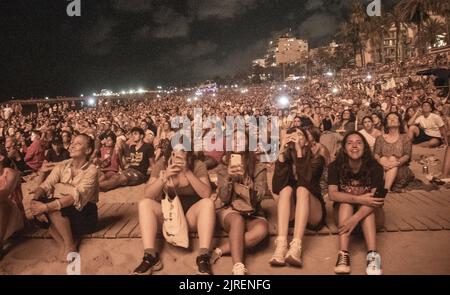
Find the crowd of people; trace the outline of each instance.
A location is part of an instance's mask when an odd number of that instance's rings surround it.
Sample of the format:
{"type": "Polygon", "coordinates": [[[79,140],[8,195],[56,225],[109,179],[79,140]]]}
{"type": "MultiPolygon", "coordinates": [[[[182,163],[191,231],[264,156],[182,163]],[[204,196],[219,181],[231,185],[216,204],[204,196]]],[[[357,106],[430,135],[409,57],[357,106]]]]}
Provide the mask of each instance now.
{"type": "MultiPolygon", "coordinates": [[[[26,223],[20,182],[28,175],[36,176],[38,187],[34,190],[30,210],[36,224],[47,229],[60,246],[62,257],[77,250],[77,237],[95,231],[98,219],[97,205],[100,191],[106,192],[120,187],[144,184],[143,199],[139,205],[139,220],[144,251],[143,260],[135,270],[135,274],[148,274],[163,268],[155,238],[163,223],[161,200],[164,195],[180,198],[189,229],[199,233],[199,249],[196,261],[199,274],[212,274],[212,265],[224,255],[231,255],[233,263],[232,274],[246,274],[245,259],[246,250],[257,245],[268,236],[268,223],[261,203],[277,194],[278,225],[274,252],[269,264],[276,266],[302,266],[302,245],[306,229],[318,231],[326,225],[326,202],[333,202],[335,219],[339,229],[339,247],[335,273],[350,273],[349,243],[353,232],[362,230],[367,246],[367,274],[382,274],[381,257],[377,250],[376,233],[384,220],[382,191],[397,192],[404,190],[415,178],[409,166],[414,145],[430,148],[446,147],[446,156],[441,178],[450,177],[450,152],[449,148],[450,106],[447,90],[435,87],[434,78],[417,76],[412,73],[387,79],[382,67],[367,77],[325,75],[288,83],[255,85],[238,88],[220,88],[217,92],[197,94],[188,91],[119,99],[99,99],[94,107],[77,108],[74,102],[39,104],[38,111],[26,114],[19,103],[5,104],[0,112],[0,245],[26,223]],[[278,117],[280,146],[276,161],[269,165],[260,161],[261,151],[251,150],[248,145],[248,129],[245,133],[247,143],[243,151],[234,146],[231,150],[216,149],[212,151],[194,152],[181,145],[173,145],[172,140],[179,130],[170,124],[177,115],[194,119],[194,108],[201,108],[203,119],[216,115],[224,122],[228,116],[278,117]],[[216,222],[228,233],[228,240],[219,246],[212,243],[216,222]],[[251,192],[250,208],[243,210],[235,201],[246,188],[251,192]],[[288,244],[288,227],[294,225],[293,239],[288,244]],[[269,188],[268,175],[273,172],[273,182],[269,188]]],[[[203,130],[203,137],[208,136],[213,127],[209,126],[203,130]]],[[[213,135],[213,140],[225,146],[223,139],[213,135]]]]}

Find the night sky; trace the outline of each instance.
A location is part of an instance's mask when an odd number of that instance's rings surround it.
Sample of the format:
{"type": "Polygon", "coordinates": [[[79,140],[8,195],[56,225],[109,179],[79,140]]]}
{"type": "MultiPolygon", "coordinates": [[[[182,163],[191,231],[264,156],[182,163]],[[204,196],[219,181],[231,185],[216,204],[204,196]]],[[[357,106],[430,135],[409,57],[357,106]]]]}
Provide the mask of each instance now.
{"type": "Polygon", "coordinates": [[[350,1],[328,0],[187,0],[183,1],[167,0],[82,0],[81,17],[68,17],[66,13],[67,0],[1,0],[0,5],[0,62],[1,68],[0,81],[1,99],[70,95],[91,94],[104,88],[119,91],[126,89],[143,87],[150,88],[160,85],[166,86],[199,81],[218,76],[232,75],[250,66],[252,60],[263,56],[272,37],[278,33],[289,28],[300,37],[307,38],[312,46],[324,45],[331,41],[345,15],[350,1]]]}

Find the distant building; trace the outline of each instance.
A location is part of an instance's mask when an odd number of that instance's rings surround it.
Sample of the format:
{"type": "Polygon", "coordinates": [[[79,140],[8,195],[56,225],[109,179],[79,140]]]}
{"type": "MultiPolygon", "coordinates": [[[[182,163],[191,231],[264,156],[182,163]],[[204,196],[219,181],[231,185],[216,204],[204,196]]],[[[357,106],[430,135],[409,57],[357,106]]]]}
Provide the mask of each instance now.
{"type": "Polygon", "coordinates": [[[274,67],[279,66],[283,64],[291,64],[305,62],[308,57],[309,46],[307,40],[299,39],[288,33],[284,34],[277,39],[269,43],[269,48],[267,53],[265,59],[266,66],[270,67],[274,67]]]}
{"type": "Polygon", "coordinates": [[[255,66],[259,66],[263,68],[267,67],[266,66],[266,60],[264,59],[255,59],[255,61],[254,59],[252,63],[254,67],[255,66]]]}

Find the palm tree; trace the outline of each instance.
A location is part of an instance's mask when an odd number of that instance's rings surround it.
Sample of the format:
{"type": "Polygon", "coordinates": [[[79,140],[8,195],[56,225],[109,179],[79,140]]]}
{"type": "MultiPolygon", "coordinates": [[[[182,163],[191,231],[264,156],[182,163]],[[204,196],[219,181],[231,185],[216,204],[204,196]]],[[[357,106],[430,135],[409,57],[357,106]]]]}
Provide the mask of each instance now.
{"type": "Polygon", "coordinates": [[[445,17],[446,26],[447,40],[447,45],[450,45],[450,1],[448,0],[435,0],[435,8],[434,12],[441,15],[445,17]]]}
{"type": "Polygon", "coordinates": [[[423,26],[425,22],[429,17],[429,13],[436,10],[436,0],[402,0],[397,4],[396,9],[401,12],[402,19],[407,22],[415,23],[418,29],[418,36],[416,45],[419,53],[424,53],[425,45],[423,41],[423,26]]]}
{"type": "Polygon", "coordinates": [[[350,28],[351,33],[352,43],[354,47],[359,53],[361,57],[361,66],[364,67],[365,65],[365,59],[364,55],[365,43],[367,41],[367,37],[364,34],[364,27],[367,21],[367,15],[361,2],[357,0],[353,0],[350,18],[348,24],[350,28]]]}
{"type": "Polygon", "coordinates": [[[399,53],[400,37],[402,32],[402,27],[407,27],[407,24],[403,21],[402,17],[402,13],[396,8],[393,9],[393,10],[386,13],[386,24],[389,28],[393,25],[395,26],[396,30],[396,43],[395,41],[396,47],[395,58],[397,63],[399,60],[399,53]]]}
{"type": "Polygon", "coordinates": [[[433,46],[433,45],[436,41],[437,34],[438,35],[444,33],[446,29],[444,24],[441,22],[437,20],[433,19],[429,19],[425,22],[424,26],[424,30],[423,34],[424,40],[428,46],[433,46]]]}

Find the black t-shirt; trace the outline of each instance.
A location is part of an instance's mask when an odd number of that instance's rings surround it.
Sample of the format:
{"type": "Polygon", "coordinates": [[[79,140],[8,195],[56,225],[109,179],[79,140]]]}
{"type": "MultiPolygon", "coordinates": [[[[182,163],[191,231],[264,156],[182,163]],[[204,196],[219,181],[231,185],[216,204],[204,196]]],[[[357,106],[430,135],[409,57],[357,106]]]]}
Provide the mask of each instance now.
{"type": "Polygon", "coordinates": [[[376,189],[384,187],[384,170],[382,166],[375,161],[374,161],[368,166],[369,175],[369,179],[362,180],[362,173],[352,174],[348,180],[343,179],[342,171],[343,171],[342,167],[338,166],[336,162],[331,163],[328,168],[328,185],[337,185],[340,192],[348,193],[354,195],[362,195],[368,193],[370,193],[372,189],[376,189]]]}
{"type": "Polygon", "coordinates": [[[70,158],[70,154],[66,149],[62,149],[59,155],[57,155],[55,151],[53,149],[49,149],[45,158],[48,162],[56,163],[61,162],[70,158]]]}
{"type": "Polygon", "coordinates": [[[148,159],[154,157],[154,148],[151,144],[145,143],[136,151],[136,146],[134,145],[131,146],[129,151],[130,155],[130,168],[133,168],[137,170],[143,174],[143,175],[147,175],[147,171],[150,163],[148,159]]]}

